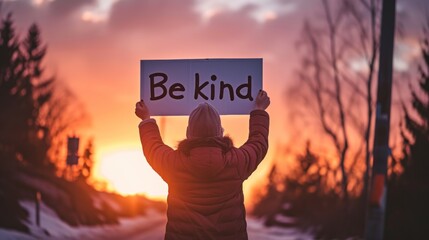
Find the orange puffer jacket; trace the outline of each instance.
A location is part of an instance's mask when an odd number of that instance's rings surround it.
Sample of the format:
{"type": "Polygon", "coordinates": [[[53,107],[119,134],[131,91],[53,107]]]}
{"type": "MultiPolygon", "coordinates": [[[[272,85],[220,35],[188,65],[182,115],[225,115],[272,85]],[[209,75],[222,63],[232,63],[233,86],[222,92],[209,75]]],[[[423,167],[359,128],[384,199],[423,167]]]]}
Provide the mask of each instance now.
{"type": "Polygon", "coordinates": [[[168,205],[167,215],[168,221],[166,228],[165,239],[229,239],[233,240],[242,239],[247,239],[246,223],[242,182],[248,178],[265,156],[268,149],[269,115],[265,111],[255,110],[250,113],[249,130],[249,137],[245,144],[238,148],[233,147],[229,138],[210,138],[194,140],[184,140],[179,146],[178,150],[174,150],[162,142],[157,124],[154,120],[147,120],[141,123],[139,127],[141,141],[145,157],[153,169],[167,182],[169,189],[167,201],[168,205]]]}

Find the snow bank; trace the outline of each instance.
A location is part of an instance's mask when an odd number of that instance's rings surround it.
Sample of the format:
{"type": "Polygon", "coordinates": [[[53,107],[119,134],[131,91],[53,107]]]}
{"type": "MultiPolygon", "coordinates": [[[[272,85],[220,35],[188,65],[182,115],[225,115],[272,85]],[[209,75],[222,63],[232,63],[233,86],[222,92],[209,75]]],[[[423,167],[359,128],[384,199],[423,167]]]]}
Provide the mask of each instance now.
{"type": "MultiPolygon", "coordinates": [[[[41,227],[35,225],[35,203],[31,201],[21,201],[20,204],[29,211],[29,220],[27,224],[31,232],[31,236],[21,233],[13,231],[0,229],[0,240],[12,240],[57,239],[81,240],[116,239],[139,240],[139,239],[158,240],[164,239],[166,220],[165,214],[149,208],[146,215],[133,218],[121,218],[118,225],[107,225],[92,227],[83,226],[77,227],[72,227],[61,221],[54,211],[42,203],[40,217],[41,227]]],[[[295,228],[269,227],[264,227],[263,220],[247,217],[249,240],[289,240],[298,240],[313,239],[312,234],[302,232],[295,228]]]]}
{"type": "Polygon", "coordinates": [[[14,231],[12,230],[0,229],[0,239],[3,240],[32,240],[36,239],[36,238],[23,233],[14,231]]]}
{"type": "MultiPolygon", "coordinates": [[[[40,227],[36,226],[35,213],[35,203],[30,201],[21,201],[20,204],[29,211],[29,219],[28,226],[30,229],[32,235],[38,239],[126,239],[125,236],[131,236],[142,229],[151,227],[155,223],[164,222],[164,218],[161,214],[154,210],[149,209],[146,215],[133,218],[123,218],[119,219],[119,224],[115,225],[105,225],[94,227],[83,226],[77,227],[72,227],[60,220],[55,212],[44,204],[41,204],[40,221],[40,227]]],[[[26,238],[30,240],[34,238],[26,238]]]]}
{"type": "Polygon", "coordinates": [[[263,223],[264,220],[247,217],[247,228],[249,240],[300,240],[315,239],[310,233],[305,233],[300,230],[296,228],[272,227],[266,227],[263,223]]]}

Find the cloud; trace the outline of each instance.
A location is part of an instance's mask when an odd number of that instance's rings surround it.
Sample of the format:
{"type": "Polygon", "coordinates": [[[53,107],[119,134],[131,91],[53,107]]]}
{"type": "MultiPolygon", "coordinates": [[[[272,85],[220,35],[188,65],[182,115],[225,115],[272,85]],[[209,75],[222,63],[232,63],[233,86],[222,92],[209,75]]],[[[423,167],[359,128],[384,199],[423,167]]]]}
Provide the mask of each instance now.
{"type": "Polygon", "coordinates": [[[117,2],[112,6],[110,16],[109,23],[113,31],[132,30],[147,32],[159,32],[180,30],[188,25],[192,25],[199,21],[197,14],[192,9],[193,0],[172,1],[162,0],[147,0],[143,1],[139,0],[123,0],[117,2]]]}
{"type": "Polygon", "coordinates": [[[122,0],[112,6],[108,26],[113,38],[125,43],[123,48],[135,54],[139,52],[148,57],[166,58],[219,57],[261,57],[272,56],[292,51],[295,33],[300,27],[301,17],[295,12],[280,14],[269,21],[260,22],[251,15],[258,6],[254,4],[248,4],[238,8],[223,9],[206,20],[196,8],[196,2],[188,0],[184,1],[150,1],[122,0]]]}
{"type": "Polygon", "coordinates": [[[62,21],[71,17],[76,14],[79,14],[82,9],[89,6],[92,6],[97,3],[97,0],[57,0],[47,1],[19,0],[13,0],[9,1],[3,2],[3,11],[13,11],[18,17],[19,15],[19,20],[30,20],[35,21],[49,19],[49,20],[62,21]]]}
{"type": "Polygon", "coordinates": [[[295,5],[295,1],[267,0],[263,1],[257,0],[237,0],[233,1],[225,0],[197,0],[195,5],[195,9],[199,12],[202,17],[207,20],[221,12],[228,11],[233,11],[231,12],[240,11],[243,9],[251,9],[248,12],[249,16],[260,22],[268,21],[276,18],[280,15],[287,14],[296,10],[295,5]]]}
{"type": "MultiPolygon", "coordinates": [[[[65,0],[43,1],[39,3],[36,3],[31,0],[19,0],[15,1],[10,1],[4,2],[2,11],[7,12],[12,11],[15,21],[20,28],[27,28],[30,24],[35,23],[41,27],[43,36],[48,36],[49,40],[64,39],[73,35],[81,34],[85,27],[85,26],[81,24],[81,15],[84,9],[95,4],[97,0],[72,0],[74,1],[65,0]]],[[[21,29],[22,32],[26,30],[21,29]]]]}
{"type": "Polygon", "coordinates": [[[79,12],[83,7],[88,6],[95,4],[96,4],[96,0],[71,0],[73,1],[67,0],[55,0],[53,1],[44,3],[47,5],[49,13],[53,16],[56,17],[67,17],[74,13],[79,12]]]}

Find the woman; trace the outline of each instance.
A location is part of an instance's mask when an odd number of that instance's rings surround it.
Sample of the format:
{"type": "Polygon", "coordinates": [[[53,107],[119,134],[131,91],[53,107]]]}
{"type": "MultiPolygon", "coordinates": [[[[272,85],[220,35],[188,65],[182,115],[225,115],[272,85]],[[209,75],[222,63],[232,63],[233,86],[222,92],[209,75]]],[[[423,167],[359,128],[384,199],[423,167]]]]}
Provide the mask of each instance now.
{"type": "Polygon", "coordinates": [[[136,103],[135,114],[142,120],[139,125],[140,137],[144,154],[151,167],[167,182],[169,189],[167,200],[168,207],[167,214],[168,221],[166,228],[165,239],[247,239],[246,223],[242,183],[249,177],[266,155],[268,148],[269,116],[265,110],[270,104],[270,99],[265,91],[261,90],[255,100],[254,108],[250,115],[248,140],[239,148],[234,147],[230,138],[223,135],[223,130],[218,112],[208,103],[201,104],[190,114],[187,129],[187,138],[180,142],[177,151],[163,143],[155,120],[150,118],[149,111],[143,101],[136,103]]]}

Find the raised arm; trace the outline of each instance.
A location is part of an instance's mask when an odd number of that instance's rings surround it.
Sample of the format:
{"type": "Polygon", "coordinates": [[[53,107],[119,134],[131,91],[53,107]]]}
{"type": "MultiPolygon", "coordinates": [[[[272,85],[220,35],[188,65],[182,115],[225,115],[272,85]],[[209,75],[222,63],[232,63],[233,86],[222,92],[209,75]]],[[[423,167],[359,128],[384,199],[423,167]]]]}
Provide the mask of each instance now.
{"type": "Polygon", "coordinates": [[[136,103],[135,114],[142,120],[139,126],[140,139],[145,157],[148,162],[153,169],[166,181],[168,176],[166,173],[171,164],[169,160],[174,151],[173,149],[163,143],[158,127],[155,120],[150,118],[150,114],[148,108],[144,103],[145,102],[141,101],[136,103]]]}
{"type": "Polygon", "coordinates": [[[270,104],[270,99],[265,91],[261,90],[256,98],[255,103],[254,110],[250,113],[249,128],[249,136],[247,141],[238,149],[239,159],[239,172],[243,179],[247,179],[257,167],[264,158],[267,152],[268,148],[269,120],[269,115],[265,110],[270,104]]]}

